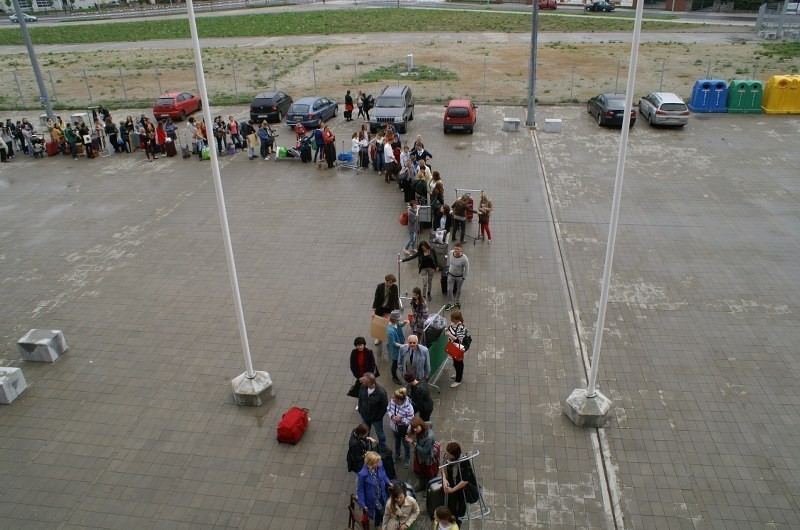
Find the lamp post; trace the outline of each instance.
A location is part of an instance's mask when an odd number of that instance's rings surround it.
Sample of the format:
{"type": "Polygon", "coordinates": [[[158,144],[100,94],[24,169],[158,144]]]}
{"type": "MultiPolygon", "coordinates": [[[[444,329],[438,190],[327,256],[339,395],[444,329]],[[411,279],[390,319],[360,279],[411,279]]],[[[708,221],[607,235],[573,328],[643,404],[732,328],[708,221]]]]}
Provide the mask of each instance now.
{"type": "Polygon", "coordinates": [[[531,49],[529,69],[528,103],[526,123],[526,127],[535,127],[536,123],[535,118],[535,100],[537,47],[538,33],[538,16],[539,12],[538,5],[538,1],[534,0],[532,6],[533,10],[531,36],[531,49]]]}
{"type": "Polygon", "coordinates": [[[13,0],[14,9],[22,32],[24,41],[30,58],[34,74],[39,90],[39,99],[43,104],[48,118],[52,120],[55,118],[46,89],[39,65],[37,57],[31,41],[24,15],[19,4],[18,0],[13,0]]]}

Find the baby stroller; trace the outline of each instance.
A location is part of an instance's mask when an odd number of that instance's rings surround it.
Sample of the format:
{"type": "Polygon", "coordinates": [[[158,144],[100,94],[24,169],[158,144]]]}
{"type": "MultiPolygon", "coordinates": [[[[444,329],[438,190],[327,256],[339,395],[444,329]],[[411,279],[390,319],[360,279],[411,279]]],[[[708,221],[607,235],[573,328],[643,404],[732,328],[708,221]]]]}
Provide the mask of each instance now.
{"type": "Polygon", "coordinates": [[[44,158],[45,141],[43,136],[34,134],[31,137],[31,143],[33,151],[33,157],[35,158],[39,157],[44,158]]]}

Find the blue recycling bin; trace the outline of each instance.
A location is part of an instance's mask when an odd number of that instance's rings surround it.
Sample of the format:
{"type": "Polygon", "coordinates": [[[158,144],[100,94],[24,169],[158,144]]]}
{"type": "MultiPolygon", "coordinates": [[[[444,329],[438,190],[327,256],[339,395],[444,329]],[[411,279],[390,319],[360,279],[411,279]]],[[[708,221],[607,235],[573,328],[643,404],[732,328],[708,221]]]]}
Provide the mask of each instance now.
{"type": "Polygon", "coordinates": [[[691,111],[697,113],[701,112],[710,113],[727,113],[727,103],[728,87],[726,81],[719,79],[702,79],[697,80],[692,91],[691,102],[687,105],[691,111]]]}

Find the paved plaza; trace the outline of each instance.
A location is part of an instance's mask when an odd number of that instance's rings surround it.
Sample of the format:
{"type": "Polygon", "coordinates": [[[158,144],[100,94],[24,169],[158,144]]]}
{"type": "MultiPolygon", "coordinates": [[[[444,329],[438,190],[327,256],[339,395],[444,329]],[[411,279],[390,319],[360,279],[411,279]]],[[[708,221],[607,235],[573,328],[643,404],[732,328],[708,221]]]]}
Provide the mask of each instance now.
{"type": "MultiPolygon", "coordinates": [[[[597,313],[620,130],[598,128],[582,108],[539,107],[536,119],[562,118],[561,134],[500,131],[503,116],[524,117],[524,109],[481,106],[475,135],[442,135],[442,106],[420,106],[405,141],[421,133],[452,204],[456,188],[486,190],[494,202],[492,241],[465,245],[472,269],[463,298],[466,324],[474,338],[461,387],[451,390],[445,373],[432,418],[437,439],[481,452],[476,463],[490,515],[464,528],[503,529],[550,528],[797,528],[800,524],[800,400],[797,396],[800,247],[798,117],[756,115],[693,115],[686,130],[652,129],[643,121],[632,129],[600,372],[599,389],[614,401],[613,414],[604,430],[576,428],[562,413],[563,400],[584,381],[597,313]]],[[[271,374],[277,396],[259,409],[235,406],[229,382],[245,369],[209,163],[179,157],[146,162],[143,153],[90,160],[59,157],[34,160],[22,156],[0,167],[0,365],[21,367],[30,386],[12,405],[0,406],[0,527],[9,529],[142,528],[344,529],[355,477],[345,471],[346,440],[359,418],[345,394],[352,382],[348,361],[354,337],[368,334],[373,290],[388,272],[398,274],[397,257],[407,237],[397,219],[404,207],[399,189],[371,172],[324,170],[296,161],[248,161],[245,153],[221,158],[223,184],[254,366],[271,374]],[[22,362],[15,342],[32,328],[62,329],[71,349],[54,364],[22,362]],[[310,409],[311,425],[298,446],[279,445],[274,436],[282,413],[294,404],[310,409]]],[[[419,284],[415,263],[401,266],[401,292],[419,284]]],[[[332,124],[341,145],[356,128],[339,117],[332,124]]],[[[384,355],[379,383],[394,390],[384,355]]],[[[214,109],[214,114],[244,116],[244,109],[214,109]]],[[[430,306],[437,311],[446,301],[438,291],[430,306]]],[[[294,137],[281,125],[279,144],[294,137]]]]}

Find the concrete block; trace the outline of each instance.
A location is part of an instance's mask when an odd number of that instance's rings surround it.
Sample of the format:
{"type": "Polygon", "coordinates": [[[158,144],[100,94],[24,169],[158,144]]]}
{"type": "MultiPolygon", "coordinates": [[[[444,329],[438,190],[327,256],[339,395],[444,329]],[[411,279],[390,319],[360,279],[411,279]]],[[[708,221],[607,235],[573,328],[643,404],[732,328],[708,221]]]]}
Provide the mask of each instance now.
{"type": "Polygon", "coordinates": [[[271,378],[266,371],[255,371],[255,376],[252,378],[248,378],[246,372],[241,374],[232,380],[232,385],[235,401],[237,405],[258,407],[273,397],[274,393],[271,378]]]}
{"type": "Polygon", "coordinates": [[[518,131],[520,126],[521,120],[518,118],[513,118],[505,117],[503,120],[502,131],[518,131]]]}
{"type": "Polygon", "coordinates": [[[13,367],[0,367],[0,404],[10,404],[28,387],[21,369],[13,367]]]}
{"type": "Polygon", "coordinates": [[[33,329],[18,341],[18,348],[22,359],[28,361],[53,362],[59,358],[68,348],[62,331],[58,330],[45,330],[33,329]]]}
{"type": "Polygon", "coordinates": [[[564,412],[576,426],[583,427],[603,427],[607,419],[613,403],[609,399],[599,392],[598,392],[591,398],[587,396],[586,389],[575,389],[566,400],[564,412]]]}
{"type": "Polygon", "coordinates": [[[545,119],[544,132],[556,133],[560,133],[562,130],[562,119],[545,119]]]}

